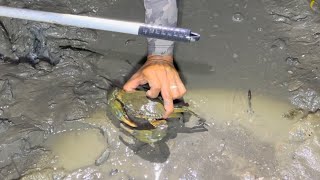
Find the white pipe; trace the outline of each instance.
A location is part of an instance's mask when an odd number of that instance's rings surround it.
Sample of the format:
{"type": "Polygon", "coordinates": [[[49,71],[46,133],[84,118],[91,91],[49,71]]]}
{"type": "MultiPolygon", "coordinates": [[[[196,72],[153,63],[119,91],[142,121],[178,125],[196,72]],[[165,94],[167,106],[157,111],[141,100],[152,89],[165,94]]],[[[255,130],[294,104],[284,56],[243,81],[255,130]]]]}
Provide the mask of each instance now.
{"type": "Polygon", "coordinates": [[[192,42],[200,40],[200,35],[196,33],[192,32],[188,29],[151,25],[140,23],[115,20],[93,17],[68,14],[57,13],[17,8],[8,7],[4,6],[0,6],[0,16],[11,18],[13,18],[51,23],[77,27],[116,32],[137,35],[141,35],[147,37],[162,39],[173,41],[177,41],[192,42]]]}
{"type": "Polygon", "coordinates": [[[129,34],[138,35],[139,28],[144,24],[140,23],[130,22],[124,21],[112,20],[108,19],[100,18],[85,16],[74,15],[49,12],[25,9],[0,6],[0,16],[20,19],[36,21],[65,25],[78,27],[83,28],[87,28],[99,30],[110,31],[129,34]]]}

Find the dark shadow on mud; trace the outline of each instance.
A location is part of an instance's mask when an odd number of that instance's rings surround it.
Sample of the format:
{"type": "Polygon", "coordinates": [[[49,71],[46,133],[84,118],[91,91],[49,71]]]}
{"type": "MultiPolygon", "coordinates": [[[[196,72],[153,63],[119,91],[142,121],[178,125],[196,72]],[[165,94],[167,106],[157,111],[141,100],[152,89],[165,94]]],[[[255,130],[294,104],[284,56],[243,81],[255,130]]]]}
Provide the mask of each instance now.
{"type": "MultiPolygon", "coordinates": [[[[198,125],[191,127],[186,127],[183,119],[168,119],[168,133],[166,137],[160,141],[153,144],[153,145],[145,143],[143,143],[135,139],[135,143],[131,144],[127,142],[120,136],[119,137],[120,141],[126,145],[129,148],[134,151],[134,153],[143,159],[151,162],[160,163],[164,163],[169,158],[170,154],[170,150],[167,144],[166,143],[168,140],[173,139],[177,137],[178,133],[187,133],[187,134],[207,131],[209,130],[205,127],[205,123],[204,120],[200,119],[198,125]]],[[[127,132],[122,131],[125,133],[127,132]]]]}

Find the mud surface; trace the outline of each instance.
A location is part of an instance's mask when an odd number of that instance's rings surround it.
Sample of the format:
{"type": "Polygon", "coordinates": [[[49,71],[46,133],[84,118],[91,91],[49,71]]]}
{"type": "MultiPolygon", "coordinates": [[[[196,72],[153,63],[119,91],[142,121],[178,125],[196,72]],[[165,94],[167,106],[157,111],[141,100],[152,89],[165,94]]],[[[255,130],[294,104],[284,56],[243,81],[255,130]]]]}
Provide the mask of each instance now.
{"type": "MultiPolygon", "coordinates": [[[[146,40],[135,36],[5,18],[0,19],[0,179],[213,179],[315,179],[320,176],[319,110],[320,106],[319,20],[318,7],[310,9],[308,0],[215,1],[203,0],[196,2],[187,0],[179,2],[180,26],[187,27],[201,34],[202,38],[200,42],[189,44],[177,44],[176,53],[176,62],[188,90],[185,100],[190,103],[192,109],[203,117],[207,124],[207,131],[191,132],[190,127],[197,125],[197,120],[191,117],[188,122],[176,121],[169,122],[171,128],[168,137],[153,146],[137,142],[118,128],[115,122],[106,111],[106,93],[113,84],[122,85],[126,80],[142,63],[146,52],[146,40]]],[[[128,0],[90,0],[74,1],[56,0],[29,1],[0,0],[1,5],[93,16],[107,17],[144,22],[143,1],[132,2],[128,0]]]]}

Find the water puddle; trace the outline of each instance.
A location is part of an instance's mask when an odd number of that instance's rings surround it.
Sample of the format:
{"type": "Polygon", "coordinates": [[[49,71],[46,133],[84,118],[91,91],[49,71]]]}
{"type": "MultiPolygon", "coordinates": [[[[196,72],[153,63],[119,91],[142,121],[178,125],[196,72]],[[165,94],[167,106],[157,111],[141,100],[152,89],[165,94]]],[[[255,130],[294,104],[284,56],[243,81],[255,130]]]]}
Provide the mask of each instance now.
{"type": "Polygon", "coordinates": [[[186,98],[195,110],[207,119],[217,122],[238,125],[244,126],[246,128],[261,140],[273,143],[278,140],[287,139],[290,128],[296,121],[298,117],[290,120],[284,117],[288,112],[294,108],[290,103],[273,97],[269,97],[261,94],[256,94],[255,92],[251,92],[251,99],[250,101],[248,91],[221,89],[211,89],[207,90],[192,90],[187,93],[186,98]]]}
{"type": "Polygon", "coordinates": [[[101,155],[106,148],[106,144],[105,139],[101,133],[96,129],[90,129],[86,130],[80,130],[68,131],[52,135],[48,139],[46,143],[47,148],[51,150],[57,157],[57,162],[56,166],[64,169],[68,171],[76,170],[76,169],[88,166],[94,164],[96,159],[101,155]]]}

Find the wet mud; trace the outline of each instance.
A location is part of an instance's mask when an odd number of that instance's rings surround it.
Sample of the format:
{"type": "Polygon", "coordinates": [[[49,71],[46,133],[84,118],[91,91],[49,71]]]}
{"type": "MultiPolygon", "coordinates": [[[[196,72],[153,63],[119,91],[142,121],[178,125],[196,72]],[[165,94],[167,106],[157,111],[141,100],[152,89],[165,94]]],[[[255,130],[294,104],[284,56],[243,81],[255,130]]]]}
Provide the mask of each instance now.
{"type": "MultiPolygon", "coordinates": [[[[202,34],[202,40],[191,44],[177,44],[175,58],[182,78],[189,90],[184,100],[190,104],[190,108],[206,120],[206,130],[193,131],[192,127],[197,126],[199,122],[197,118],[187,117],[188,121],[178,120],[168,122],[170,126],[168,137],[152,145],[140,143],[118,128],[114,120],[107,111],[107,93],[111,86],[123,84],[127,79],[143,62],[146,51],[146,43],[144,38],[128,35],[6,18],[0,18],[0,179],[203,179],[317,179],[320,175],[319,131],[320,115],[319,59],[318,42],[319,12],[317,8],[310,9],[308,0],[280,1],[267,0],[257,1],[215,1],[203,0],[196,3],[189,0],[179,2],[179,24],[202,34]]],[[[143,22],[144,12],[142,1],[133,2],[125,0],[41,1],[28,1],[0,0],[1,5],[93,16],[105,17],[143,22]]]]}

